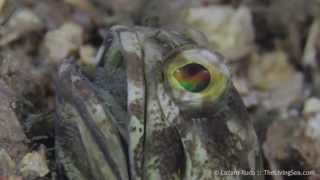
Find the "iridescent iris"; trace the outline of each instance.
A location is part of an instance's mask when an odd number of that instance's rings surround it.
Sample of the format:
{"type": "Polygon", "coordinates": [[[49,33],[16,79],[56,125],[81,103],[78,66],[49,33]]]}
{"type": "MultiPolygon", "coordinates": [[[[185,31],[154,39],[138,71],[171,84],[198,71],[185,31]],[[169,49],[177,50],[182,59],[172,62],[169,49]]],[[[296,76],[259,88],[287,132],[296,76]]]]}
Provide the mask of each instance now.
{"type": "Polygon", "coordinates": [[[191,92],[195,93],[203,91],[209,84],[210,82],[210,74],[208,70],[200,64],[192,63],[183,66],[175,70],[173,74],[175,78],[183,88],[191,92]]]}

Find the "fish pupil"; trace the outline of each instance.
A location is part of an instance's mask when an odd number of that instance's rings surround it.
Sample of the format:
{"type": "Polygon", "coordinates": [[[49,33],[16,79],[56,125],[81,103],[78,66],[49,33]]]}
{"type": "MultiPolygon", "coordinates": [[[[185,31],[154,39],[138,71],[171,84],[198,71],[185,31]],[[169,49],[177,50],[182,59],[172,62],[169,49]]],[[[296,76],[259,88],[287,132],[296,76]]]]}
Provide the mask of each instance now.
{"type": "Polygon", "coordinates": [[[209,84],[211,79],[210,72],[203,66],[199,64],[195,63],[191,63],[186,65],[185,65],[177,69],[173,74],[175,78],[184,89],[191,92],[196,93],[203,91],[209,84]]]}

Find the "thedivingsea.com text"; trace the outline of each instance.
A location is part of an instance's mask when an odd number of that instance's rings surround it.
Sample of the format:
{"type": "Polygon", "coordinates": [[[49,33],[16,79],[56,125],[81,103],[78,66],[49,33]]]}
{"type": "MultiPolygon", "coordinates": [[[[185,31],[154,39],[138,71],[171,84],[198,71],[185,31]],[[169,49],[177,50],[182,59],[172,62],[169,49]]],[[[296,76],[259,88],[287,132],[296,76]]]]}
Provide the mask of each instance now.
{"type": "Polygon", "coordinates": [[[256,171],[252,170],[215,170],[214,173],[217,176],[256,176],[256,175],[261,176],[267,175],[274,176],[303,176],[316,175],[316,172],[313,170],[306,171],[290,170],[260,170],[256,171]]]}

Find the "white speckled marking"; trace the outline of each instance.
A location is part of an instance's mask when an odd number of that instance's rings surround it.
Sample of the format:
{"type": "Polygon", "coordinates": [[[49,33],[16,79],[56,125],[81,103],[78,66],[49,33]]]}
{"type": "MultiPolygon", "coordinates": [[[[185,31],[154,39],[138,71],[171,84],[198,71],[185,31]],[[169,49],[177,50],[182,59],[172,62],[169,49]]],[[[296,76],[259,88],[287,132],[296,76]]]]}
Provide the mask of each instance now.
{"type": "Polygon", "coordinates": [[[241,140],[245,141],[247,136],[247,134],[239,124],[233,120],[229,120],[228,122],[227,120],[227,126],[229,130],[229,131],[238,136],[242,139],[241,140]]]}

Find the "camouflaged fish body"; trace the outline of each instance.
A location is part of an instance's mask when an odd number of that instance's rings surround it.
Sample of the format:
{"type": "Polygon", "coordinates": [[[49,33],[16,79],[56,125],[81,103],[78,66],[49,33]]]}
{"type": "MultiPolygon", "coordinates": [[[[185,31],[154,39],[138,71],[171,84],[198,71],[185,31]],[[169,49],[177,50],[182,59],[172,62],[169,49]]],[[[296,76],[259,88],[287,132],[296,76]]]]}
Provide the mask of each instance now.
{"type": "Polygon", "coordinates": [[[70,179],[151,180],[257,180],[263,176],[232,176],[222,175],[221,172],[239,170],[257,172],[262,169],[257,138],[245,108],[237,92],[230,81],[230,74],[222,58],[218,53],[199,46],[192,40],[179,33],[167,30],[138,27],[129,28],[121,26],[115,26],[110,31],[98,55],[99,62],[95,68],[94,74],[87,75],[75,62],[70,60],[61,65],[57,80],[57,138],[59,167],[70,179]]]}

